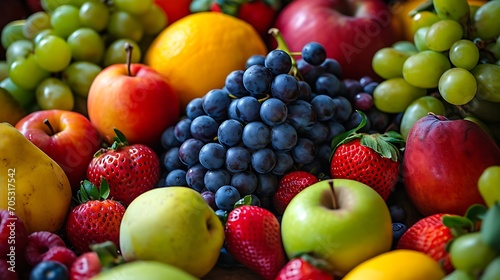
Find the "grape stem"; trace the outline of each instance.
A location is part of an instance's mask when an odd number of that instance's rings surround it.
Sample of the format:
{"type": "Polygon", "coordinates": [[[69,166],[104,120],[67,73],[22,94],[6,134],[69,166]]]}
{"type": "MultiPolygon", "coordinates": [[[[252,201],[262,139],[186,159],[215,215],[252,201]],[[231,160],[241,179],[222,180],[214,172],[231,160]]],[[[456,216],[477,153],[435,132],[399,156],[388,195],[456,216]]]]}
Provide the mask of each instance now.
{"type": "Polygon", "coordinates": [[[52,125],[51,124],[48,119],[44,119],[43,123],[49,128],[51,134],[50,134],[51,136],[55,134],[55,132],[52,125]]]}
{"type": "Polygon", "coordinates": [[[332,201],[332,208],[334,209],[338,209],[338,204],[337,199],[335,193],[334,186],[334,182],[333,180],[329,180],[330,192],[331,197],[332,201]]]}
{"type": "Polygon", "coordinates": [[[128,76],[132,76],[131,73],[131,68],[130,70],[131,64],[131,60],[133,48],[133,46],[127,42],[126,44],[125,42],[126,59],[127,70],[128,76]]]}

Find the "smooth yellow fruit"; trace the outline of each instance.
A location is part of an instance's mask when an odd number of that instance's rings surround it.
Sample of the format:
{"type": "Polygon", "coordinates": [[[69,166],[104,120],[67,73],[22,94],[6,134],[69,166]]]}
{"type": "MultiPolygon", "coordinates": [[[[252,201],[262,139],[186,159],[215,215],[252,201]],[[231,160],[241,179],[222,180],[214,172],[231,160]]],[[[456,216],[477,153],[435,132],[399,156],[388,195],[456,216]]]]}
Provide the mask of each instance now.
{"type": "Polygon", "coordinates": [[[265,55],[267,51],[266,45],[255,29],[251,25],[240,19],[223,13],[199,12],[184,17],[165,28],[151,44],[145,55],[145,63],[166,77],[180,97],[183,111],[190,100],[204,95],[210,90],[224,87],[226,76],[233,70],[245,69],[246,60],[251,56],[257,54],[265,55]]]}
{"type": "Polygon", "coordinates": [[[113,268],[106,270],[91,278],[91,280],[113,280],[117,279],[124,280],[134,280],[138,279],[157,280],[173,279],[178,280],[196,280],[197,278],[178,268],[164,263],[153,261],[133,261],[113,267],[113,268]]]}
{"type": "Polygon", "coordinates": [[[441,268],[438,262],[422,252],[404,249],[399,249],[383,253],[360,264],[346,274],[343,280],[364,280],[368,279],[373,280],[386,280],[390,279],[407,280],[440,280],[445,276],[445,272],[441,268]]]}
{"type": "Polygon", "coordinates": [[[7,123],[0,123],[0,209],[7,209],[14,212],[24,223],[28,232],[43,231],[57,232],[63,224],[69,210],[72,194],[70,183],[62,168],[57,163],[31,142],[13,126],[7,123]]]}
{"type": "Polygon", "coordinates": [[[0,122],[6,122],[14,125],[27,114],[23,108],[20,105],[10,94],[6,89],[0,88],[0,122]]]}

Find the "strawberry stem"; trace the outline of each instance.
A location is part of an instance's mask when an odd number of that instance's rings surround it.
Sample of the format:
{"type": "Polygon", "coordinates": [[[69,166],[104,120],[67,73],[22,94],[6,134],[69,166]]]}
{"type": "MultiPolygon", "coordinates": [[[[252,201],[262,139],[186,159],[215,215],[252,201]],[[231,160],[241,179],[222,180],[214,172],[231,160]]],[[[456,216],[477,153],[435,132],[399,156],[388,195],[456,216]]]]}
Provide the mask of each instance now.
{"type": "Polygon", "coordinates": [[[338,209],[338,202],[335,194],[334,185],[334,181],[333,179],[328,181],[329,183],[330,189],[330,193],[332,201],[332,208],[334,209],[338,209]]]}

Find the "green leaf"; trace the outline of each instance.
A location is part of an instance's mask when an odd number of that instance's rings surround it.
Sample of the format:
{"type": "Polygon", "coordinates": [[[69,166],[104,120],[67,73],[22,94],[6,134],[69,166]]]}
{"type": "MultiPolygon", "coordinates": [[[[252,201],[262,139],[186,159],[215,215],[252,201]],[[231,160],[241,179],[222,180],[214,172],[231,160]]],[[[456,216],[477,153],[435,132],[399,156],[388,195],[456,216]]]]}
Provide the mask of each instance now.
{"type": "Polygon", "coordinates": [[[484,216],[488,210],[486,206],[479,204],[472,204],[467,210],[465,217],[472,221],[474,225],[478,222],[482,220],[483,220],[484,216]]]}
{"type": "Polygon", "coordinates": [[[127,139],[126,138],[124,134],[119,130],[116,127],[113,129],[116,135],[114,138],[115,142],[118,142],[118,144],[128,145],[127,139]]]}
{"type": "Polygon", "coordinates": [[[235,208],[246,205],[251,205],[252,201],[252,199],[251,195],[247,195],[245,196],[239,200],[234,204],[234,208],[235,208]]]}
{"type": "Polygon", "coordinates": [[[106,179],[103,177],[102,177],[99,190],[100,193],[99,196],[102,199],[107,199],[110,193],[110,189],[106,179]]]}
{"type": "Polygon", "coordinates": [[[362,111],[356,110],[357,113],[360,114],[362,119],[360,123],[357,127],[339,134],[333,138],[331,142],[332,154],[338,146],[350,140],[351,140],[358,137],[352,137],[354,138],[347,137],[354,134],[359,130],[365,126],[367,121],[366,120],[366,116],[362,111]]]}
{"type": "Polygon", "coordinates": [[[465,217],[453,215],[444,215],[442,218],[442,222],[446,227],[450,228],[454,236],[458,236],[468,232],[470,232],[474,230],[474,226],[473,222],[469,219],[465,217]]]}
{"type": "Polygon", "coordinates": [[[77,194],[78,200],[79,203],[81,204],[86,202],[90,199],[85,189],[84,184],[85,181],[80,184],[80,189],[79,189],[77,194]]]}
{"type": "Polygon", "coordinates": [[[99,191],[96,186],[89,181],[87,180],[86,179],[83,183],[83,186],[90,200],[97,200],[100,198],[100,194],[99,191]]]}
{"type": "Polygon", "coordinates": [[[104,242],[90,245],[91,250],[97,253],[101,266],[105,269],[115,266],[124,262],[123,258],[118,254],[118,250],[116,244],[111,241],[106,241],[104,242]]]}

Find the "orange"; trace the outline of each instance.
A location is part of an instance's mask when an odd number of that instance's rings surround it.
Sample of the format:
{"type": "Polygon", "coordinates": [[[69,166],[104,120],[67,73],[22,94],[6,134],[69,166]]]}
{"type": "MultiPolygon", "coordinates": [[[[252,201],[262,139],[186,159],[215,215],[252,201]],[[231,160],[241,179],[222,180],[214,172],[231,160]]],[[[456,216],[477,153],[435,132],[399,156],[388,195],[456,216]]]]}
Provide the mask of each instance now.
{"type": "MultiPolygon", "coordinates": [[[[420,5],[426,2],[428,0],[402,0],[400,1],[395,1],[393,5],[391,6],[391,10],[392,14],[401,19],[404,32],[404,39],[413,42],[413,37],[414,33],[412,29],[412,24],[413,18],[408,14],[420,5]]],[[[468,0],[469,5],[474,6],[481,6],[488,1],[486,0],[468,0]]]]}
{"type": "Polygon", "coordinates": [[[429,256],[421,252],[412,250],[402,249],[395,250],[383,253],[365,261],[355,267],[344,276],[343,280],[364,280],[368,279],[373,280],[384,280],[388,279],[409,280],[419,280],[423,279],[428,280],[440,280],[445,277],[445,273],[437,262],[429,256]]]}
{"type": "Polygon", "coordinates": [[[163,30],[151,44],[145,56],[145,63],[166,77],[179,96],[183,110],[192,99],[203,96],[210,90],[224,87],[226,77],[232,70],[245,69],[246,59],[255,54],[265,55],[268,51],[265,44],[255,29],[248,23],[235,17],[223,13],[209,12],[200,12],[181,18],[163,30]]]}

